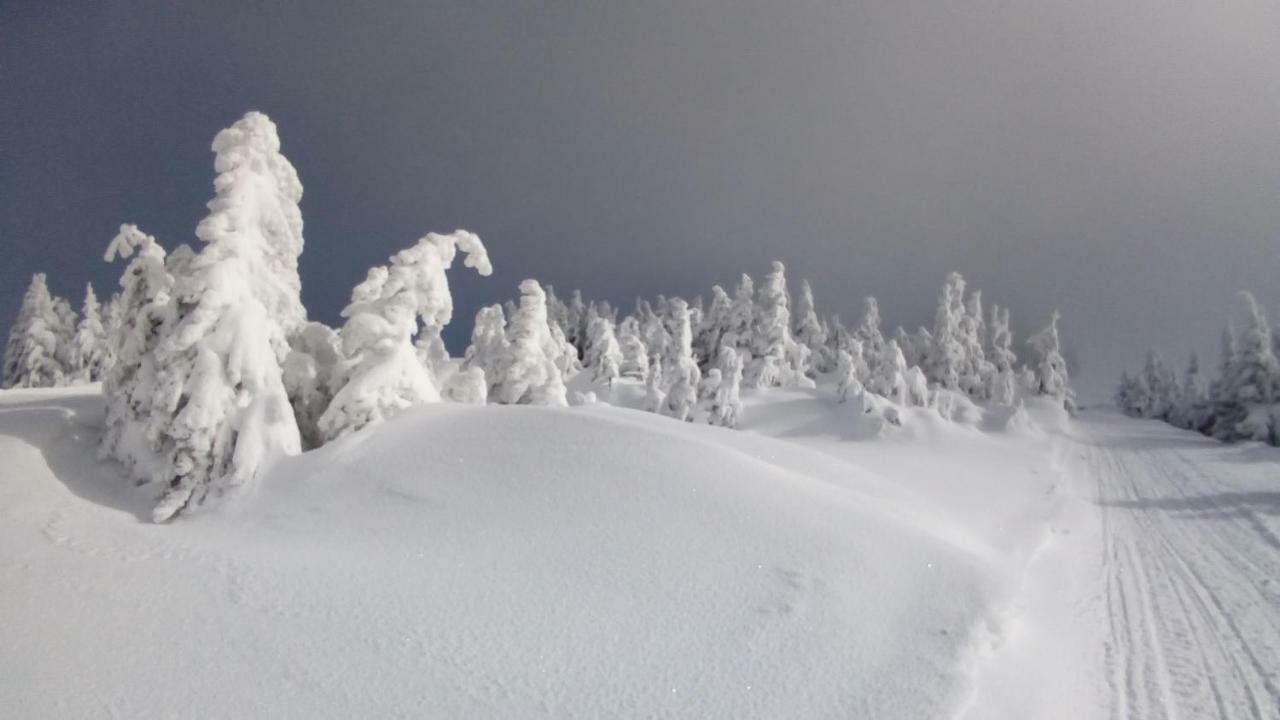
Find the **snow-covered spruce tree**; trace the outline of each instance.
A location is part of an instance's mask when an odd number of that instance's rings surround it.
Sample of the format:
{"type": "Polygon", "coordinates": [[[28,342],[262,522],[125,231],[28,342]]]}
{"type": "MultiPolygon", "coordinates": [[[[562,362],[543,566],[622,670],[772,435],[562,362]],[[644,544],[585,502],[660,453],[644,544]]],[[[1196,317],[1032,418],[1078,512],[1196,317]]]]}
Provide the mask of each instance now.
{"type": "Polygon", "coordinates": [[[619,325],[619,343],[622,356],[620,367],[621,376],[637,379],[644,379],[648,372],[648,351],[641,337],[639,323],[634,316],[626,316],[619,325]]]}
{"type": "Polygon", "coordinates": [[[573,346],[580,353],[585,347],[587,328],[590,320],[580,290],[574,289],[567,310],[566,325],[563,331],[568,344],[573,346]]]}
{"type": "Polygon", "coordinates": [[[1262,309],[1253,296],[1246,292],[1240,292],[1240,298],[1246,312],[1246,324],[1236,340],[1233,359],[1220,389],[1222,397],[1216,408],[1215,435],[1225,440],[1252,439],[1278,444],[1277,410],[1274,406],[1280,399],[1280,363],[1276,358],[1270,326],[1262,309]]]}
{"type": "Polygon", "coordinates": [[[743,274],[740,278],[721,338],[721,345],[735,348],[745,365],[750,359],[751,348],[754,344],[754,332],[756,308],[754,283],[750,276],[743,274]]]}
{"type": "Polygon", "coordinates": [[[1075,412],[1074,394],[1070,387],[1068,372],[1065,361],[1060,352],[1060,342],[1058,328],[1059,313],[1055,310],[1048,326],[1026,341],[1035,355],[1034,380],[1036,393],[1053,397],[1061,401],[1068,412],[1075,412]]]}
{"type": "MultiPolygon", "coordinates": [[[[883,354],[885,341],[881,328],[881,318],[877,299],[871,295],[863,299],[863,316],[861,322],[854,332],[854,336],[861,341],[864,355],[867,359],[868,366],[874,373],[879,359],[883,354]]],[[[898,344],[902,345],[900,337],[898,344]]]]}
{"type": "Polygon", "coordinates": [[[590,370],[593,381],[611,385],[620,375],[624,357],[614,331],[614,323],[608,318],[597,315],[589,322],[585,359],[586,368],[590,370]]]}
{"type": "Polygon", "coordinates": [[[504,315],[502,306],[495,304],[481,308],[477,313],[473,326],[470,344],[465,352],[463,363],[463,369],[479,368],[487,382],[486,397],[501,382],[510,353],[510,347],[506,336],[504,315]]]}
{"type": "Polygon", "coordinates": [[[1198,355],[1192,351],[1177,396],[1176,402],[1169,421],[1181,428],[1199,431],[1203,429],[1206,419],[1206,402],[1199,376],[1200,371],[1198,355]]]}
{"type": "Polygon", "coordinates": [[[665,313],[665,301],[661,302],[659,308],[661,312],[655,312],[647,301],[640,300],[637,307],[637,317],[639,321],[640,338],[648,353],[660,357],[665,357],[671,338],[661,313],[665,313]]]}
{"type": "Polygon", "coordinates": [[[1144,417],[1168,421],[1175,406],[1177,385],[1173,374],[1156,348],[1150,348],[1147,353],[1143,374],[1143,378],[1148,391],[1148,401],[1144,409],[1144,417]]]}
{"type": "MultiPolygon", "coordinates": [[[[930,406],[930,396],[927,378],[919,366],[911,366],[905,376],[905,391],[906,403],[916,406],[925,407],[930,406]]],[[[948,407],[951,401],[948,400],[948,407]]]]}
{"type": "Polygon", "coordinates": [[[112,303],[113,319],[107,339],[108,353],[114,357],[103,379],[103,392],[106,402],[105,430],[100,445],[100,454],[121,462],[138,481],[151,481],[163,469],[156,466],[167,416],[151,412],[157,398],[157,379],[159,371],[155,350],[174,325],[176,308],[172,296],[174,280],[166,265],[166,253],[153,237],[126,223],[112,240],[105,254],[107,263],[119,258],[130,260],[119,280],[120,291],[112,303]]]}
{"type": "Polygon", "coordinates": [[[862,385],[858,378],[857,366],[851,353],[844,350],[838,350],[837,355],[836,375],[837,379],[836,396],[837,402],[845,403],[851,393],[856,396],[862,390],[862,385]]]}
{"type": "Polygon", "coordinates": [[[656,413],[662,413],[666,404],[666,394],[663,386],[662,361],[659,356],[655,355],[650,359],[645,384],[645,396],[644,409],[649,412],[656,413]]]}
{"type": "MultiPolygon", "coordinates": [[[[319,429],[328,441],[385,420],[414,405],[441,401],[441,395],[434,376],[422,362],[412,342],[421,317],[422,326],[436,333],[450,321],[453,307],[446,274],[460,249],[465,255],[464,266],[476,269],[481,276],[490,276],[492,269],[485,247],[477,236],[463,229],[447,235],[429,233],[414,245],[393,255],[388,265],[371,268],[365,280],[353,289],[349,305],[341,312],[346,321],[340,332],[345,368],[343,379],[319,422],[319,429]]],[[[547,322],[543,305],[543,326],[547,322]]]]}
{"type": "Polygon", "coordinates": [[[691,420],[697,401],[697,389],[700,379],[700,373],[692,352],[692,333],[688,307],[683,299],[675,298],[669,302],[669,311],[673,320],[672,341],[668,347],[667,355],[663,359],[663,373],[670,383],[666,396],[663,414],[681,421],[691,420]]]}
{"type": "Polygon", "coordinates": [[[304,449],[312,449],[323,444],[325,436],[320,427],[319,422],[345,378],[345,372],[341,336],[337,331],[322,323],[313,321],[307,323],[289,339],[290,348],[282,367],[284,385],[294,411],[304,449]]]}
{"type": "Polygon", "coordinates": [[[49,293],[45,274],[39,273],[33,275],[10,333],[4,359],[4,386],[11,388],[29,388],[52,387],[64,383],[66,370],[58,357],[59,342],[62,320],[56,312],[53,298],[49,293]]]}
{"type": "Polygon", "coordinates": [[[790,310],[785,278],[785,268],[781,262],[773,261],[771,270],[757,291],[757,306],[754,321],[752,360],[746,372],[748,386],[756,388],[766,388],[778,386],[794,387],[802,385],[807,368],[802,365],[808,361],[807,353],[797,352],[790,331],[790,310]]]}
{"type": "Polygon", "coordinates": [[[961,375],[968,365],[962,337],[961,321],[964,316],[963,300],[965,285],[963,278],[958,272],[951,272],[947,277],[939,298],[931,344],[927,352],[924,370],[928,379],[943,388],[952,390],[959,389],[961,375]]]}
{"type": "Polygon", "coordinates": [[[732,301],[721,286],[715,285],[712,289],[712,300],[696,330],[693,344],[695,357],[702,367],[714,363],[732,311],[732,301]]]}
{"type": "Polygon", "coordinates": [[[301,212],[297,206],[303,191],[294,168],[281,153],[275,125],[262,113],[251,112],[215,137],[216,169],[215,196],[208,204],[210,212],[195,232],[204,245],[175,278],[177,324],[155,349],[158,378],[154,412],[163,418],[161,449],[167,488],[152,515],[157,523],[256,478],[273,458],[301,450],[300,435],[282,379],[282,364],[289,350],[288,338],[305,323],[296,261],[303,248],[301,212]]]}
{"type": "Polygon", "coordinates": [[[102,379],[106,358],[106,332],[100,312],[100,306],[91,284],[86,284],[86,290],[79,322],[71,344],[70,361],[73,380],[80,383],[96,382],[102,379]]]}
{"type": "Polygon", "coordinates": [[[494,381],[494,399],[504,404],[527,404],[551,406],[567,406],[567,401],[564,380],[556,361],[559,356],[558,343],[554,338],[548,321],[545,294],[537,281],[528,278],[519,285],[521,295],[517,311],[511,318],[507,328],[509,352],[500,381],[494,381]]]}
{"type": "Polygon", "coordinates": [[[1017,389],[1016,370],[1017,357],[1013,349],[1013,340],[1008,309],[992,304],[991,321],[989,325],[992,373],[989,383],[988,397],[998,404],[1009,405],[1013,403],[1017,389]]]}
{"type": "Polygon", "coordinates": [[[445,399],[451,402],[467,404],[482,405],[486,404],[488,393],[488,383],[483,369],[477,366],[463,368],[451,376],[445,386],[443,394],[445,399]]]}
{"type": "MultiPolygon", "coordinates": [[[[555,363],[559,371],[559,375],[562,381],[571,378],[581,370],[581,364],[577,347],[569,341],[564,332],[556,325],[548,324],[550,340],[546,351],[555,363]]],[[[582,337],[586,337],[584,332],[582,337]]]]}
{"type": "Polygon", "coordinates": [[[885,344],[876,370],[869,384],[870,391],[902,405],[908,404],[908,394],[907,379],[908,367],[906,359],[895,338],[885,344]]]}
{"type": "Polygon", "coordinates": [[[834,361],[827,355],[827,334],[816,312],[811,286],[807,280],[802,280],[794,318],[793,333],[795,340],[806,347],[810,354],[810,360],[812,364],[811,373],[828,372],[832,369],[834,361]]]}
{"type": "Polygon", "coordinates": [[[970,295],[959,321],[960,338],[964,351],[964,364],[960,377],[960,389],[976,400],[984,400],[988,398],[991,379],[995,372],[994,364],[987,359],[985,344],[986,329],[980,290],[975,290],[970,295]]]}
{"type": "Polygon", "coordinates": [[[1146,416],[1146,410],[1149,400],[1147,388],[1141,376],[1132,376],[1126,371],[1122,375],[1114,396],[1114,402],[1117,408],[1127,416],[1141,418],[1146,416]]]}
{"type": "Polygon", "coordinates": [[[740,390],[743,369],[741,358],[732,347],[725,345],[720,348],[716,369],[720,375],[714,398],[709,409],[708,422],[713,425],[730,428],[736,428],[742,413],[742,404],[740,398],[740,390]]]}
{"type": "Polygon", "coordinates": [[[546,297],[548,320],[549,323],[560,327],[565,332],[569,326],[569,307],[563,301],[558,298],[552,285],[548,284],[543,286],[546,297]]]}
{"type": "Polygon", "coordinates": [[[56,333],[57,339],[57,347],[55,355],[63,370],[62,377],[58,385],[65,385],[76,382],[76,370],[73,357],[76,330],[79,322],[79,318],[69,301],[63,298],[54,296],[53,301],[54,313],[58,320],[56,333]]]}

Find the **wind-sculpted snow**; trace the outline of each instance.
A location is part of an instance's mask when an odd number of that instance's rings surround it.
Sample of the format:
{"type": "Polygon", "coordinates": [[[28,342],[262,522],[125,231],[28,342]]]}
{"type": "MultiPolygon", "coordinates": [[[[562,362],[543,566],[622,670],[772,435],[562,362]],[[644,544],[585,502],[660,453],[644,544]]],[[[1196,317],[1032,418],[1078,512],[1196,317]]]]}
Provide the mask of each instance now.
{"type": "MultiPolygon", "coordinates": [[[[823,388],[747,392],[740,430],[693,424],[601,403],[572,408],[444,404],[422,407],[271,467],[259,486],[208,512],[161,527],[147,522],[154,490],[133,487],[120,468],[95,459],[103,403],[92,388],[0,392],[0,717],[356,717],[1069,718],[1276,718],[1280,634],[1275,476],[1277,450],[1224,446],[1162,425],[1091,412],[1071,422],[1053,400],[990,410],[957,402],[950,421],[933,409],[904,408],[890,424],[877,403],[836,403],[823,388]]],[[[642,403],[641,385],[619,382],[609,400],[642,403]]]]}

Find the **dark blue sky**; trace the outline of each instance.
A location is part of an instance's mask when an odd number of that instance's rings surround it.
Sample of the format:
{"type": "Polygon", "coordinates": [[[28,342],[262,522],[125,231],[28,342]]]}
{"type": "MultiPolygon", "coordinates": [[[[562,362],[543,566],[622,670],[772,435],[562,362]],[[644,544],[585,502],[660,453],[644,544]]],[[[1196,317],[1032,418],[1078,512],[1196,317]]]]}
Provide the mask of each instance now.
{"type": "Polygon", "coordinates": [[[101,263],[101,253],[120,222],[135,222],[170,247],[189,241],[211,194],[213,134],[251,108],[271,115],[305,186],[304,299],[313,317],[331,322],[366,268],[430,230],[471,229],[485,238],[496,267],[491,279],[455,272],[455,353],[478,305],[510,297],[523,276],[627,303],[638,293],[695,294],[782,258],[796,277],[810,276],[822,308],[854,317],[861,294],[877,294],[889,322],[927,322],[944,272],[958,268],[992,300],[1012,305],[1018,327],[1039,324],[1056,305],[1084,366],[1106,381],[1155,341],[1179,356],[1193,345],[1210,349],[1235,289],[1254,288],[1275,313],[1280,288],[1280,6],[1272,2],[969,1],[525,3],[503,2],[92,3],[43,1],[0,3],[0,330],[4,335],[31,272],[47,271],[54,291],[78,300],[85,279],[108,295],[119,270],[101,263]]]}

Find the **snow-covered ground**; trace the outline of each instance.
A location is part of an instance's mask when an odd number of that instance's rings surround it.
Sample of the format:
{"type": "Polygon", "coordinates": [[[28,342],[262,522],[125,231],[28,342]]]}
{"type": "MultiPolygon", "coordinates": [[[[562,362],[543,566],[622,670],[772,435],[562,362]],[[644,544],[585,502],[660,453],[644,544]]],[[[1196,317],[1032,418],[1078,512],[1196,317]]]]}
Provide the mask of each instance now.
{"type": "Polygon", "coordinates": [[[1275,718],[1280,700],[1280,450],[1224,446],[1157,424],[1091,411],[1069,423],[1042,407],[944,422],[930,411],[910,411],[903,427],[880,427],[819,391],[776,392],[749,399],[744,430],[730,431],[604,405],[557,410],[526,407],[434,405],[277,465],[259,487],[214,510],[161,527],[148,522],[154,491],[135,488],[94,454],[103,408],[93,389],[0,392],[0,717],[458,717],[1275,718]]]}

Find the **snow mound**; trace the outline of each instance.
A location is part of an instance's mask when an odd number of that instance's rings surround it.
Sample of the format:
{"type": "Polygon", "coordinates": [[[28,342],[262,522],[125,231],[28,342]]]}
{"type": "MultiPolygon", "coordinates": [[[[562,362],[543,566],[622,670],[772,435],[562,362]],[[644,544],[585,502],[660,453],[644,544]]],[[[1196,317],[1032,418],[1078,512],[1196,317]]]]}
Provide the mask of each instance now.
{"type": "MultiPolygon", "coordinates": [[[[416,408],[383,425],[274,465],[255,492],[167,527],[143,522],[152,491],[131,487],[118,470],[93,459],[101,401],[84,391],[0,393],[0,453],[10,461],[0,474],[0,579],[7,616],[22,620],[0,628],[0,704],[30,717],[96,714],[307,717],[940,717],[962,705],[977,653],[1007,583],[994,545],[922,499],[938,479],[906,483],[889,474],[909,438],[862,443],[804,436],[803,428],[844,410],[806,392],[780,393],[774,423],[791,417],[792,440],[690,424],[601,404],[575,408],[439,405],[416,408]],[[874,471],[855,464],[865,451],[874,471]]],[[[934,469],[902,465],[922,477],[934,469]]]]}

